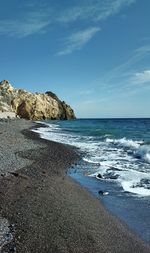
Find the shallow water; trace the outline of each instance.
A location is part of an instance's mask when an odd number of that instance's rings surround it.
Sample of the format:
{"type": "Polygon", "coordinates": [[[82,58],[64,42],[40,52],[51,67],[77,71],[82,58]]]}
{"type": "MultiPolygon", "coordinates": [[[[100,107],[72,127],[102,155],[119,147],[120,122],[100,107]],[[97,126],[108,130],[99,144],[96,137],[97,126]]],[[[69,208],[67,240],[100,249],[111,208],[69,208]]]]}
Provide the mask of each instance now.
{"type": "Polygon", "coordinates": [[[79,164],[73,167],[68,171],[68,175],[70,176],[83,186],[98,198],[112,214],[116,216],[128,225],[130,229],[137,233],[140,238],[149,243],[150,243],[150,200],[148,196],[140,198],[138,195],[134,195],[128,192],[124,192],[121,186],[112,181],[102,180],[98,179],[95,177],[89,177],[82,173],[78,167],[83,167],[79,164]],[[99,191],[110,193],[107,196],[99,194],[99,191]]]}
{"type": "Polygon", "coordinates": [[[47,128],[40,128],[35,131],[40,133],[41,137],[47,139],[75,146],[82,152],[82,160],[80,164],[70,171],[71,176],[91,191],[97,196],[99,190],[108,191],[109,195],[100,197],[103,202],[113,213],[118,215],[122,219],[146,241],[150,242],[150,160],[150,119],[81,119],[83,120],[63,121],[46,121],[47,128]]]}

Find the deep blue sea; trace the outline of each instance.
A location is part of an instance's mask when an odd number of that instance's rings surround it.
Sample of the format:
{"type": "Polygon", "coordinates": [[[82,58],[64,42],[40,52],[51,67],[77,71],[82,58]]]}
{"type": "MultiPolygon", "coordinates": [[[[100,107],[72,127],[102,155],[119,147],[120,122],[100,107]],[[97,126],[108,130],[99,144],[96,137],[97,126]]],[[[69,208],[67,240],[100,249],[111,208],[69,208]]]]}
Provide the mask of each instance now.
{"type": "Polygon", "coordinates": [[[46,121],[45,123],[47,127],[34,130],[39,133],[40,133],[41,137],[50,140],[72,145],[78,148],[82,155],[81,161],[70,169],[68,173],[72,177],[85,187],[101,200],[106,207],[110,211],[128,225],[130,229],[136,232],[141,238],[150,243],[150,119],[76,119],[78,120],[64,121],[46,121]],[[99,194],[99,190],[109,194],[104,196],[99,194]]]}

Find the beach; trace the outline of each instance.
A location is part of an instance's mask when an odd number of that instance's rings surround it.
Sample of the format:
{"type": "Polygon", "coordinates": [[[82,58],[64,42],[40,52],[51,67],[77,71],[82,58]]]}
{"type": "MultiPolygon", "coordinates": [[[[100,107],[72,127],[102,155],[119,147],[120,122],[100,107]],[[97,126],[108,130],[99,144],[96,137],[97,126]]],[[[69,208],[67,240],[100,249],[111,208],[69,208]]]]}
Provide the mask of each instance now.
{"type": "MultiPolygon", "coordinates": [[[[78,161],[79,157],[76,149],[66,145],[46,140],[40,138],[38,134],[30,131],[33,128],[38,128],[37,124],[33,122],[19,119],[11,120],[6,120],[0,121],[0,197],[0,220],[7,221],[9,225],[9,235],[1,248],[1,252],[11,252],[28,253],[33,252],[40,253],[75,252],[86,253],[90,252],[95,253],[124,252],[128,253],[133,252],[140,253],[145,252],[150,252],[150,247],[147,245],[135,235],[123,224],[115,217],[110,214],[104,207],[101,202],[67,175],[67,171],[72,165],[78,161]]],[[[5,228],[3,235],[5,238],[5,228]]]]}

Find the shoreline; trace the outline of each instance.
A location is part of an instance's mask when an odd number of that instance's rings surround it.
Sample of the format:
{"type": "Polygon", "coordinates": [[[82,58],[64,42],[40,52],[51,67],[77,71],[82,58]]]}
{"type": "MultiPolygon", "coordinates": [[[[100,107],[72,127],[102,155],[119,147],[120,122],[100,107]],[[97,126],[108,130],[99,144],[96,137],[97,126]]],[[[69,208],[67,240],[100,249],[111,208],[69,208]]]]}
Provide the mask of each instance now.
{"type": "MultiPolygon", "coordinates": [[[[14,238],[11,242],[3,248],[2,252],[12,252],[11,249],[16,247],[16,252],[22,253],[29,252],[43,253],[58,252],[84,252],[119,252],[137,252],[135,253],[149,252],[150,247],[133,234],[105,209],[98,199],[94,198],[94,196],[72,179],[66,175],[66,170],[75,162],[78,157],[73,148],[66,145],[46,140],[40,138],[38,134],[32,132],[28,129],[39,127],[39,124],[18,119],[16,120],[0,123],[0,131],[4,136],[4,140],[7,140],[3,148],[9,148],[15,145],[16,149],[10,152],[15,152],[15,156],[9,159],[17,158],[18,169],[15,174],[11,174],[6,177],[4,175],[0,177],[0,200],[1,198],[0,212],[1,216],[9,221],[9,224],[14,226],[14,231],[12,231],[14,238]],[[13,133],[9,136],[7,132],[16,128],[16,133],[13,141],[13,133]],[[19,140],[17,144],[16,139],[19,134],[19,140]]],[[[4,165],[9,168],[9,164],[1,163],[1,168],[4,165]]],[[[3,160],[7,158],[7,154],[4,154],[3,160]]]]}

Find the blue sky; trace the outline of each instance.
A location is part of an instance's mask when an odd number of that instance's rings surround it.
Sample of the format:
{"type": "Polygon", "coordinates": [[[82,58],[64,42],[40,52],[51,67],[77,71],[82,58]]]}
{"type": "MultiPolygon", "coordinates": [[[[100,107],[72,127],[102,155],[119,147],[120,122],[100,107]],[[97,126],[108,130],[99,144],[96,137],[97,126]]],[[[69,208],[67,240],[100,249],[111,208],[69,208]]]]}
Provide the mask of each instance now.
{"type": "Polygon", "coordinates": [[[23,88],[34,92],[38,91],[43,92],[50,90],[54,92],[73,107],[78,117],[150,117],[150,14],[150,0],[144,0],[40,0],[36,1],[22,0],[0,0],[0,54],[1,58],[0,71],[0,80],[7,79],[17,88],[23,88]]]}

